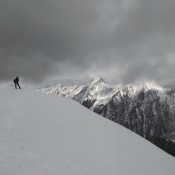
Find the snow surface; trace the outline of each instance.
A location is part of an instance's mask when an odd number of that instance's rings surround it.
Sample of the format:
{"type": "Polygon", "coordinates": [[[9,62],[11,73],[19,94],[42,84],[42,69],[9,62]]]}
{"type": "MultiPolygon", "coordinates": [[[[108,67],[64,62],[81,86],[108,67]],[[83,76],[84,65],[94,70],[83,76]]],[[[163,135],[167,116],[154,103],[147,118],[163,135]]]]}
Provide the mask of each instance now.
{"type": "Polygon", "coordinates": [[[10,87],[1,86],[0,89],[0,175],[117,175],[174,175],[175,169],[175,159],[144,139],[130,131],[96,114],[73,101],[65,98],[46,95],[30,89],[15,90],[10,87]]]}

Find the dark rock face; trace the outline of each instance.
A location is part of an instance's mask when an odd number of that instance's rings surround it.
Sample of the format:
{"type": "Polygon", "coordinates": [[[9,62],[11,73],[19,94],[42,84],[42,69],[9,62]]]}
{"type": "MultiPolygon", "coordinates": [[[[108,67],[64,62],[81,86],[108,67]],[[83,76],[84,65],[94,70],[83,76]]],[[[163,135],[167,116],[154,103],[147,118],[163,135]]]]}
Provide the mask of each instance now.
{"type": "Polygon", "coordinates": [[[154,90],[150,90],[146,92],[143,91],[145,90],[141,90],[136,96],[132,97],[130,97],[126,92],[126,95],[121,96],[120,94],[116,94],[111,100],[109,103],[104,106],[103,110],[99,111],[96,107],[94,111],[115,122],[126,127],[144,137],[148,139],[153,136],[154,136],[158,137],[163,135],[170,130],[171,130],[170,123],[173,119],[171,119],[171,116],[174,115],[166,101],[161,101],[160,98],[154,90]]]}
{"type": "Polygon", "coordinates": [[[61,95],[75,100],[93,111],[131,130],[145,138],[166,151],[172,155],[175,155],[175,142],[169,138],[165,137],[170,133],[175,131],[175,92],[169,89],[157,88],[145,86],[141,87],[128,86],[120,88],[111,87],[105,84],[102,79],[101,79],[90,82],[89,84],[79,87],[74,88],[74,89],[70,86],[52,89],[52,91],[47,88],[46,92],[52,93],[57,95],[61,95]]]}
{"type": "Polygon", "coordinates": [[[171,140],[165,138],[159,137],[152,137],[148,139],[150,140],[149,141],[156,145],[158,147],[162,149],[173,156],[175,156],[175,142],[174,142],[171,140]]]}

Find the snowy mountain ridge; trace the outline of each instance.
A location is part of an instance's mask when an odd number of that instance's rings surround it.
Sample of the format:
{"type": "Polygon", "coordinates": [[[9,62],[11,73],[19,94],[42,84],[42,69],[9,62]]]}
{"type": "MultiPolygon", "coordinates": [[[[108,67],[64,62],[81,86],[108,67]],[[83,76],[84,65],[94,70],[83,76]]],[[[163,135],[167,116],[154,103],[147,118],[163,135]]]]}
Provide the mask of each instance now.
{"type": "MultiPolygon", "coordinates": [[[[116,86],[112,86],[105,83],[102,78],[92,80],[89,84],[83,85],[73,85],[63,86],[59,84],[48,86],[47,88],[43,88],[40,90],[48,94],[52,94],[66,97],[72,99],[76,101],[95,112],[121,125],[126,127],[159,146],[165,143],[157,143],[157,140],[164,138],[169,140],[173,142],[175,139],[174,134],[172,134],[175,130],[175,91],[171,89],[163,88],[159,86],[154,83],[147,83],[138,85],[116,86]]],[[[175,148],[170,150],[174,153],[170,153],[175,155],[175,148]]],[[[164,150],[169,149],[171,148],[163,148],[164,150]]]]}
{"type": "MultiPolygon", "coordinates": [[[[120,85],[118,86],[113,85],[109,85],[104,82],[102,78],[98,78],[94,79],[89,83],[85,85],[64,85],[57,83],[50,85],[45,86],[47,87],[41,88],[42,91],[47,93],[48,94],[52,94],[59,95],[60,92],[63,96],[65,96],[69,97],[69,95],[72,96],[76,96],[76,94],[84,88],[88,86],[88,89],[92,91],[92,87],[94,91],[90,93],[95,93],[95,91],[100,91],[100,87],[104,93],[105,89],[106,89],[114,90],[115,92],[120,91],[122,93],[127,89],[130,95],[135,95],[138,91],[142,90],[142,89],[146,91],[151,90],[164,91],[169,90],[164,88],[152,82],[147,82],[143,84],[132,84],[125,86],[124,87],[120,85]],[[96,88],[93,88],[94,86],[96,88]]],[[[106,94],[108,91],[106,90],[106,94]]]]}
{"type": "Polygon", "coordinates": [[[42,91],[48,94],[61,95],[61,96],[70,98],[82,103],[86,100],[91,99],[91,100],[95,99],[95,103],[91,106],[92,110],[94,105],[94,107],[97,105],[105,104],[110,101],[113,97],[115,95],[119,92],[121,96],[129,95],[128,96],[132,97],[136,95],[141,91],[147,92],[151,90],[152,90],[156,91],[158,96],[163,100],[165,100],[166,96],[166,92],[170,91],[170,89],[163,88],[154,83],[150,82],[145,83],[145,84],[132,85],[123,86],[125,87],[119,86],[109,85],[104,82],[102,78],[96,78],[86,85],[62,85],[58,83],[51,85],[49,85],[45,87],[40,89],[42,91]]]}

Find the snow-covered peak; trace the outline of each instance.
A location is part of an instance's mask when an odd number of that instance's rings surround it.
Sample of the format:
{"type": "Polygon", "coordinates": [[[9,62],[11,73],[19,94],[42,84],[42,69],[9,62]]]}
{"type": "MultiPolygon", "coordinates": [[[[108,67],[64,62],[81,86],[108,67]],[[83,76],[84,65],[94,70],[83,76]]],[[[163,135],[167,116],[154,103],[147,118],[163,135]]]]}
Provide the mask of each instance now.
{"type": "Polygon", "coordinates": [[[103,78],[96,78],[92,80],[91,80],[89,84],[91,85],[95,85],[104,84],[104,82],[103,78]]]}
{"type": "Polygon", "coordinates": [[[160,93],[161,93],[166,90],[166,89],[153,82],[147,82],[143,84],[135,84],[127,85],[123,87],[121,85],[120,89],[119,87],[121,95],[125,95],[126,94],[130,96],[134,96],[135,95],[141,91],[145,91],[146,92],[150,90],[156,91],[160,93]]]}
{"type": "Polygon", "coordinates": [[[140,83],[140,85],[136,85],[136,86],[138,89],[151,90],[163,91],[164,89],[164,88],[154,82],[147,82],[141,85],[140,83]]]}

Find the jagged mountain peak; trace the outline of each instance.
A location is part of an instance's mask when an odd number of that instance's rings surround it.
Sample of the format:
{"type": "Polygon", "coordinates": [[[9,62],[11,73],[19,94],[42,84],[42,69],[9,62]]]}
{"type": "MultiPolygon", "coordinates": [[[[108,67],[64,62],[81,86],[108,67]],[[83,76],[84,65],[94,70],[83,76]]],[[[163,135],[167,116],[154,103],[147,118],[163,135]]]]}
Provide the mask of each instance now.
{"type": "Polygon", "coordinates": [[[105,83],[103,79],[104,78],[98,77],[93,79],[92,79],[89,84],[92,85],[96,84],[105,83]]]}

